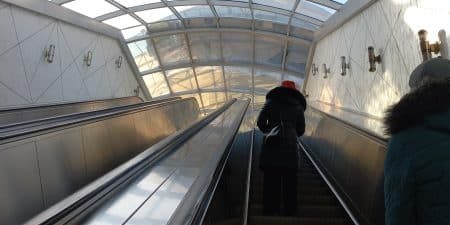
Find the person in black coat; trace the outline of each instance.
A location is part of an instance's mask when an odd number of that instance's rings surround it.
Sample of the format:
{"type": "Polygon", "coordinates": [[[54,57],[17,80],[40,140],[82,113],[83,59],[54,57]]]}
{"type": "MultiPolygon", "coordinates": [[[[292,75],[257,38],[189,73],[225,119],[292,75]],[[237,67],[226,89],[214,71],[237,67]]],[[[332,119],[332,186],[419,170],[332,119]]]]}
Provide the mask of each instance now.
{"type": "Polygon", "coordinates": [[[281,86],[273,89],[266,95],[266,101],[264,106],[258,117],[257,125],[262,132],[267,134],[262,149],[260,159],[260,167],[264,173],[264,189],[263,193],[264,215],[278,215],[291,216],[295,214],[297,210],[297,189],[298,151],[298,137],[304,134],[305,128],[305,123],[304,112],[306,109],[306,101],[304,97],[295,87],[295,83],[291,81],[283,81],[281,86]],[[281,193],[283,193],[284,209],[281,209],[281,193]]]}

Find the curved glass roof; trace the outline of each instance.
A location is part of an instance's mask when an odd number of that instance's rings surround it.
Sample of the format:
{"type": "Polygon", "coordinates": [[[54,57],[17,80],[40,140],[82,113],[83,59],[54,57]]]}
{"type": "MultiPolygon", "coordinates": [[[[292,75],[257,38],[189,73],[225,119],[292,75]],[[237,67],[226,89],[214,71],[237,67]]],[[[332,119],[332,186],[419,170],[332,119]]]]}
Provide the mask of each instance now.
{"type": "Polygon", "coordinates": [[[54,3],[121,30],[139,72],[142,76],[153,98],[169,95],[198,95],[203,105],[207,101],[201,98],[207,93],[222,92],[250,95],[255,102],[283,79],[292,79],[302,84],[311,43],[315,32],[335,13],[345,4],[347,0],[49,0],[54,3]]]}

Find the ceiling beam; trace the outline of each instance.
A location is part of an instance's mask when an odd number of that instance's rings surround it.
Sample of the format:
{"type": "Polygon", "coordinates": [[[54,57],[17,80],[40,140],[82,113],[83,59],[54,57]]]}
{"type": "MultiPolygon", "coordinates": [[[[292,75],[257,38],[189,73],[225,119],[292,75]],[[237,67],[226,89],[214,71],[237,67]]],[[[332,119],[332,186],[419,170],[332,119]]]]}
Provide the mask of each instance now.
{"type": "MultiPolygon", "coordinates": [[[[152,34],[133,39],[128,40],[128,42],[133,42],[143,40],[150,38],[165,36],[187,33],[194,32],[217,32],[215,31],[224,32],[231,32],[246,33],[250,34],[254,33],[258,35],[263,35],[275,37],[279,38],[283,38],[287,35],[273,32],[254,30],[253,32],[251,29],[231,28],[188,28],[184,30],[174,30],[158,32],[153,32],[152,34]]],[[[290,36],[288,38],[289,41],[294,41],[305,45],[309,45],[313,42],[310,40],[306,39],[290,36]]]]}

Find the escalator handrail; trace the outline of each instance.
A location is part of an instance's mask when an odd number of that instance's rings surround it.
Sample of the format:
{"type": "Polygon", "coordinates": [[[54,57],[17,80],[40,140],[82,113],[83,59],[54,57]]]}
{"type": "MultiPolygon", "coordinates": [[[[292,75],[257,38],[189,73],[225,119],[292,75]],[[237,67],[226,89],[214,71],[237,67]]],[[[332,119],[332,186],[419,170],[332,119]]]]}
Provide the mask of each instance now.
{"type": "Polygon", "coordinates": [[[252,172],[253,155],[255,138],[255,132],[256,128],[253,128],[252,130],[251,145],[249,154],[249,158],[247,168],[247,176],[245,194],[244,210],[243,219],[243,225],[247,225],[248,223],[248,219],[250,199],[250,198],[251,176],[252,172]]]}
{"type": "Polygon", "coordinates": [[[190,222],[187,221],[185,224],[194,225],[202,225],[206,214],[220,180],[224,170],[227,163],[232,149],[235,142],[236,136],[243,121],[249,106],[250,101],[247,99],[247,104],[245,109],[242,111],[244,112],[239,119],[239,124],[240,124],[234,132],[233,136],[229,141],[221,158],[212,176],[211,180],[206,191],[199,202],[195,205],[193,212],[192,212],[194,216],[190,222]]]}
{"type": "Polygon", "coordinates": [[[170,98],[158,100],[143,102],[133,104],[116,106],[92,111],[80,112],[66,114],[42,118],[26,121],[15,123],[9,123],[4,125],[0,125],[0,131],[10,129],[16,127],[23,127],[29,125],[37,124],[42,123],[54,121],[59,119],[63,119],[72,117],[81,116],[91,115],[91,114],[108,112],[109,111],[123,109],[135,106],[160,103],[175,100],[180,98],[172,97],[174,98],[170,98]]]}
{"type": "Polygon", "coordinates": [[[51,224],[69,221],[88,208],[102,200],[106,196],[121,189],[124,184],[140,175],[140,172],[153,165],[157,160],[171,152],[187,140],[194,135],[220,115],[236,102],[236,99],[233,99],[214,112],[194,123],[188,127],[178,131],[154,145],[130,160],[106,174],[80,190],[41,213],[25,223],[26,225],[45,224],[51,224]]]}
{"type": "Polygon", "coordinates": [[[101,99],[86,101],[69,102],[57,104],[43,104],[35,105],[23,106],[7,108],[0,109],[0,113],[11,112],[17,111],[34,109],[43,108],[47,108],[64,106],[80,104],[88,104],[97,103],[110,102],[122,99],[128,99],[137,98],[142,102],[144,102],[141,97],[137,96],[130,96],[126,97],[123,97],[111,99],[101,99]]]}
{"type": "MultiPolygon", "coordinates": [[[[345,211],[352,221],[354,225],[361,225],[357,216],[353,213],[351,209],[341,196],[341,195],[333,185],[332,183],[327,177],[319,165],[320,162],[316,162],[316,161],[309,152],[303,143],[299,139],[298,144],[298,145],[301,150],[307,157],[307,158],[313,165],[332,192],[334,196],[335,196],[339,203],[344,209],[345,211]]],[[[300,154],[300,152],[297,153],[300,154]]]]}
{"type": "Polygon", "coordinates": [[[4,140],[10,140],[14,138],[21,137],[29,137],[25,135],[34,134],[72,125],[77,124],[89,122],[93,122],[113,117],[121,116],[129,113],[133,113],[151,108],[155,108],[163,106],[179,101],[186,101],[192,98],[188,98],[186,99],[178,99],[166,101],[158,102],[147,102],[130,105],[111,108],[103,110],[73,114],[44,119],[45,120],[33,121],[32,123],[28,123],[24,125],[17,126],[9,129],[0,130],[0,145],[8,142],[4,140]]]}

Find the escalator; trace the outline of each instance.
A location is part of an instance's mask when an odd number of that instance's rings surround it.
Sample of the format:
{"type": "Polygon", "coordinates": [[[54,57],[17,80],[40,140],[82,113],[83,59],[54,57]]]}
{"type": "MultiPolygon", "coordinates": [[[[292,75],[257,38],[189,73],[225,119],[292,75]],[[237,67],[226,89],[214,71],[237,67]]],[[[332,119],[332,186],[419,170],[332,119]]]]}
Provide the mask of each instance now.
{"type": "MultiPolygon", "coordinates": [[[[195,99],[172,98],[168,99],[109,107],[93,111],[84,111],[80,113],[72,113],[9,124],[0,127],[0,194],[0,224],[20,224],[102,176],[166,137],[186,127],[200,119],[200,110],[195,99]]],[[[46,106],[54,109],[59,106],[46,106]]]]}
{"type": "Polygon", "coordinates": [[[297,224],[316,225],[351,225],[353,224],[347,215],[345,211],[341,206],[334,195],[310,160],[304,152],[299,152],[300,160],[300,165],[298,173],[298,179],[297,196],[291,196],[297,198],[298,205],[297,214],[292,217],[285,217],[265,216],[263,213],[263,181],[264,177],[262,172],[259,168],[259,155],[262,139],[262,133],[256,132],[256,143],[255,147],[260,148],[253,151],[257,153],[253,159],[251,187],[250,188],[249,217],[248,225],[293,225],[297,224]]]}
{"type": "Polygon", "coordinates": [[[193,224],[202,220],[203,210],[207,208],[209,200],[223,171],[223,166],[227,164],[230,149],[233,145],[243,118],[247,109],[249,102],[232,100],[222,107],[193,124],[168,137],[95,181],[27,222],[27,224],[193,224]]]}

